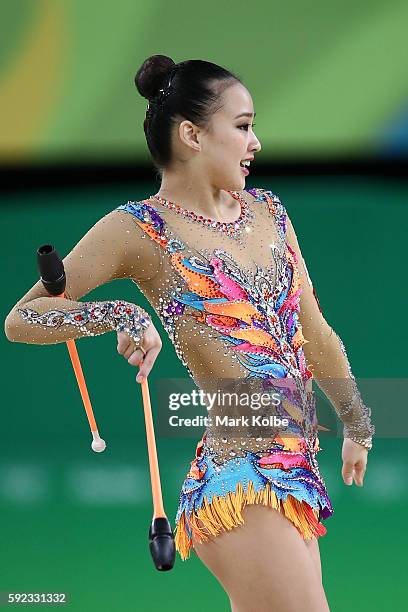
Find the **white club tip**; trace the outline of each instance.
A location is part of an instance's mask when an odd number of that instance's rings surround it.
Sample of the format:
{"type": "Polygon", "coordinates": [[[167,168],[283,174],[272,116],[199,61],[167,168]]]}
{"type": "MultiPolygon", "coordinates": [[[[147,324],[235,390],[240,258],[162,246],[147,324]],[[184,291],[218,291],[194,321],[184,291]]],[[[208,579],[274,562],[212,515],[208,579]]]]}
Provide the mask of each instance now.
{"type": "Polygon", "coordinates": [[[93,441],[91,445],[93,451],[98,452],[98,453],[104,451],[106,447],[106,444],[102,439],[98,441],[93,441]]]}
{"type": "Polygon", "coordinates": [[[93,440],[91,444],[91,447],[94,452],[102,452],[106,449],[106,445],[105,441],[101,438],[100,438],[98,433],[96,432],[92,432],[93,438],[93,440]]]}

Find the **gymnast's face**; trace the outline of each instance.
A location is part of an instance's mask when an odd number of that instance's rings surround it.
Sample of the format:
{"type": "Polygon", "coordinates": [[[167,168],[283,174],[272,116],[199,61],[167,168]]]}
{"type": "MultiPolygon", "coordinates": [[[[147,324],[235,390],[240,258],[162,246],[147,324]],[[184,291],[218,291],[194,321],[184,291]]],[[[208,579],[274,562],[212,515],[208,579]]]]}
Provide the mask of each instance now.
{"type": "Polygon", "coordinates": [[[201,176],[207,176],[213,187],[225,190],[234,190],[239,191],[245,188],[246,176],[240,164],[243,160],[255,156],[257,152],[261,150],[261,146],[253,130],[254,109],[252,99],[247,89],[240,83],[235,82],[223,92],[217,111],[213,114],[209,124],[206,129],[202,129],[187,121],[183,121],[179,126],[179,133],[188,161],[201,176]]]}

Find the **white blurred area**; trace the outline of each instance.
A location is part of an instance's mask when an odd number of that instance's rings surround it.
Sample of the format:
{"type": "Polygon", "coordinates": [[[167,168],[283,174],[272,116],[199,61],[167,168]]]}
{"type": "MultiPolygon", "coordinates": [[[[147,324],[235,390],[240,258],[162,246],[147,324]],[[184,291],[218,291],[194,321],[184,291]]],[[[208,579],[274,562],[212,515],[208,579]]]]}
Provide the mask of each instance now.
{"type": "Polygon", "coordinates": [[[4,503],[27,506],[51,503],[58,500],[74,504],[103,506],[112,505],[137,505],[147,503],[151,498],[151,489],[149,471],[126,464],[116,464],[108,467],[83,465],[71,466],[65,469],[60,467],[55,469],[46,464],[36,465],[31,462],[26,464],[18,463],[2,465],[0,469],[0,501],[4,503]]]}
{"type": "MultiPolygon", "coordinates": [[[[148,469],[142,469],[128,463],[118,463],[108,466],[91,466],[87,464],[71,465],[65,468],[61,466],[53,468],[46,464],[24,463],[4,463],[0,468],[0,503],[4,504],[32,506],[60,501],[67,503],[91,506],[116,506],[141,505],[151,502],[151,483],[148,469]]],[[[408,478],[408,464],[398,461],[396,456],[385,464],[381,454],[369,456],[366,475],[363,488],[357,487],[354,483],[355,494],[360,495],[370,501],[401,502],[401,495],[408,478]]],[[[321,471],[333,503],[350,494],[351,488],[344,485],[341,476],[341,462],[339,458],[337,471],[332,464],[321,463],[321,471]]],[[[167,464],[166,471],[172,475],[171,479],[162,480],[163,490],[180,490],[182,482],[178,476],[181,467],[178,463],[172,466],[167,464]]]]}

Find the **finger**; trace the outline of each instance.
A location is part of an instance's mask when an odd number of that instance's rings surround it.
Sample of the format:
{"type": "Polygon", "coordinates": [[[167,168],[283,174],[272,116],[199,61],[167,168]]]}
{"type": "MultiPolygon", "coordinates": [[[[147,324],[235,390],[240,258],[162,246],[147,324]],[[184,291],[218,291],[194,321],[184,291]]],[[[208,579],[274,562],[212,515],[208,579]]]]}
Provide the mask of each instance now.
{"type": "Polygon", "coordinates": [[[142,349],[138,349],[134,350],[131,355],[128,359],[128,363],[133,366],[139,366],[141,362],[142,362],[144,357],[144,353],[142,349]]]}
{"type": "Polygon", "coordinates": [[[137,382],[142,382],[142,380],[148,376],[160,351],[161,347],[156,345],[147,351],[142,363],[138,374],[136,378],[137,382]]]}
{"type": "Polygon", "coordinates": [[[343,463],[342,474],[344,482],[348,485],[352,485],[353,479],[354,464],[350,461],[346,461],[343,463]]]}
{"type": "Polygon", "coordinates": [[[357,463],[354,469],[354,477],[355,481],[358,486],[363,486],[364,475],[365,473],[365,468],[363,464],[361,464],[357,463]]]}
{"type": "Polygon", "coordinates": [[[121,331],[117,331],[117,337],[118,345],[127,345],[130,341],[131,339],[129,335],[125,332],[121,331]]]}
{"type": "Polygon", "coordinates": [[[117,349],[118,353],[122,354],[123,355],[127,349],[131,347],[132,346],[132,342],[130,338],[125,336],[123,336],[118,340],[117,349]]]}
{"type": "Polygon", "coordinates": [[[131,343],[128,348],[124,351],[123,356],[125,359],[129,360],[129,359],[133,354],[136,350],[140,350],[141,349],[136,349],[136,347],[134,343],[131,343]]]}

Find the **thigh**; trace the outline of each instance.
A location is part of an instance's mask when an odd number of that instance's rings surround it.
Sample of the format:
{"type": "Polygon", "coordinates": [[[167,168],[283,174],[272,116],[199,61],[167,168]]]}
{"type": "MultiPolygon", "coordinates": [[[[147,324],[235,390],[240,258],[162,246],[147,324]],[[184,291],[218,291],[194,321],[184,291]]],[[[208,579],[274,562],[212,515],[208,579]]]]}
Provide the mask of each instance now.
{"type": "Polygon", "coordinates": [[[305,543],[308,549],[312,559],[320,581],[322,581],[322,573],[321,562],[320,551],[318,541],[318,539],[314,539],[310,540],[305,540],[305,543]]]}
{"type": "Polygon", "coordinates": [[[200,543],[193,540],[195,553],[219,581],[229,596],[234,612],[272,612],[298,612],[299,608],[304,612],[327,612],[329,609],[322,585],[317,574],[314,562],[304,540],[291,522],[275,509],[259,504],[245,506],[242,515],[245,523],[215,537],[211,535],[207,542],[200,543]]]}

